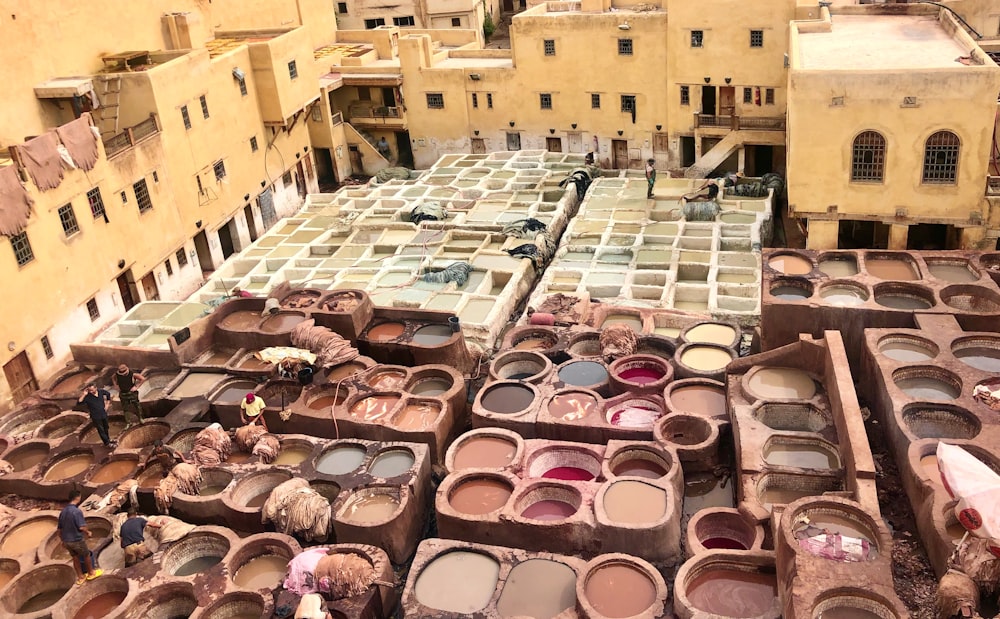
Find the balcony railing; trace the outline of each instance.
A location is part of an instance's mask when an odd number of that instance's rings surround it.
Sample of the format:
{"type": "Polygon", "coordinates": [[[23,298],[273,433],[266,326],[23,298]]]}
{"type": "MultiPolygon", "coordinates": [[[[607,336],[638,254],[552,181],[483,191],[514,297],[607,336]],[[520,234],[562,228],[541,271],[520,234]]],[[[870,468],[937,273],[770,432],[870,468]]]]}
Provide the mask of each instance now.
{"type": "Polygon", "coordinates": [[[361,104],[350,105],[348,110],[349,116],[352,120],[357,119],[399,119],[403,118],[402,108],[398,107],[380,106],[376,106],[361,104]]]}
{"type": "Polygon", "coordinates": [[[343,123],[343,113],[339,111],[332,114],[332,125],[335,126],[339,125],[343,123]]]}
{"type": "Polygon", "coordinates": [[[785,127],[785,119],[778,117],[743,117],[736,115],[719,115],[695,114],[695,128],[714,128],[736,130],[744,129],[749,130],[783,131],[785,127]]]}
{"type": "Polygon", "coordinates": [[[130,148],[151,136],[157,134],[159,130],[155,114],[151,114],[148,119],[124,130],[103,140],[106,154],[108,159],[130,148]]]}
{"type": "Polygon", "coordinates": [[[986,195],[994,197],[1000,197],[1000,176],[988,176],[987,178],[986,195]]]}

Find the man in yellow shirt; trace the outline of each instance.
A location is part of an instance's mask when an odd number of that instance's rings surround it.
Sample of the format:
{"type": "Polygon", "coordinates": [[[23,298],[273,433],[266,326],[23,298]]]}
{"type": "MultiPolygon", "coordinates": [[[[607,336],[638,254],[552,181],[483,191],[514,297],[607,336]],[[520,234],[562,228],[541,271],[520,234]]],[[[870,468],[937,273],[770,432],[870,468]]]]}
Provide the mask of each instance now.
{"type": "Polygon", "coordinates": [[[266,431],[267,429],[262,413],[266,405],[263,399],[254,395],[253,393],[248,393],[242,401],[240,405],[241,411],[241,419],[245,425],[251,425],[258,422],[266,431]]]}

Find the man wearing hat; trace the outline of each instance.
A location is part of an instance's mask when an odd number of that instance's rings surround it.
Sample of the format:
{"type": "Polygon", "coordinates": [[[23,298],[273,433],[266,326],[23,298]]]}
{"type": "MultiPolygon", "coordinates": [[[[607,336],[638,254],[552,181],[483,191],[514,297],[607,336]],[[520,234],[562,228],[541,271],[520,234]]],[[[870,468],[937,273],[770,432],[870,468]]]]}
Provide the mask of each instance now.
{"type": "Polygon", "coordinates": [[[263,399],[254,395],[253,393],[247,393],[240,405],[241,411],[241,419],[245,425],[251,425],[258,422],[267,431],[267,427],[263,417],[262,413],[266,405],[263,399]]]}

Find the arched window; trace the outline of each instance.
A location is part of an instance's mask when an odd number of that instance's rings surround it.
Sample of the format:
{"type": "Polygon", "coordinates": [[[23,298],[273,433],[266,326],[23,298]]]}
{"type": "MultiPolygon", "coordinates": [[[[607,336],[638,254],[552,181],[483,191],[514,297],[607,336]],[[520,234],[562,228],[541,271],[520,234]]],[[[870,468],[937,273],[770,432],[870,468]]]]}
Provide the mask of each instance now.
{"type": "Polygon", "coordinates": [[[939,183],[948,184],[956,182],[958,164],[960,149],[960,140],[955,134],[949,131],[940,131],[933,134],[926,140],[925,147],[922,178],[922,183],[939,183]]]}
{"type": "Polygon", "coordinates": [[[883,182],[886,144],[884,137],[876,131],[864,131],[855,138],[852,147],[852,158],[851,181],[862,182],[883,182]]]}

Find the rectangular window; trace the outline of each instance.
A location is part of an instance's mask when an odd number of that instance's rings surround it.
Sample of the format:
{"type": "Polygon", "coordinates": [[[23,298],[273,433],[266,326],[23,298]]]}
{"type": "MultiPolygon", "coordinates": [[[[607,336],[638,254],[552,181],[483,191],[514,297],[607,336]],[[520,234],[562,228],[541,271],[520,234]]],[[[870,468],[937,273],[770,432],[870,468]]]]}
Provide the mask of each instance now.
{"type": "Polygon", "coordinates": [[[337,5],[337,12],[341,14],[348,14],[348,6],[346,2],[338,2],[337,5]]]}
{"type": "Polygon", "coordinates": [[[298,75],[297,70],[297,65],[295,60],[292,60],[287,63],[288,71],[291,80],[297,79],[298,75]]]}
{"type": "Polygon", "coordinates": [[[686,85],[682,85],[680,88],[680,105],[685,106],[690,105],[690,88],[686,85]]]}
{"type": "Polygon", "coordinates": [[[555,41],[550,39],[543,41],[544,53],[545,56],[553,56],[556,54],[555,47],[555,41]]]}
{"type": "Polygon", "coordinates": [[[375,18],[371,19],[365,19],[365,29],[373,29],[379,26],[384,26],[385,22],[384,18],[375,18]]]}
{"type": "Polygon", "coordinates": [[[186,266],[188,262],[186,253],[183,247],[176,252],[175,257],[179,268],[186,266]]]}
{"type": "Polygon", "coordinates": [[[765,90],[765,104],[770,105],[774,105],[775,101],[775,91],[772,87],[765,90]]]}
{"type": "Polygon", "coordinates": [[[290,170],[283,174],[282,179],[283,186],[286,188],[290,187],[292,183],[292,174],[290,170]]]}
{"type": "Polygon", "coordinates": [[[621,111],[623,112],[630,113],[636,111],[636,97],[633,95],[621,95],[621,111]]]}
{"type": "Polygon", "coordinates": [[[552,110],[552,97],[550,93],[540,93],[540,108],[552,110]]]}
{"type": "Polygon", "coordinates": [[[40,342],[46,359],[52,359],[54,355],[48,336],[42,336],[40,342]]]}
{"type": "Polygon", "coordinates": [[[18,265],[23,266],[32,261],[34,257],[26,232],[23,232],[9,237],[18,265]]]}
{"type": "Polygon", "coordinates": [[[127,204],[128,200],[127,194],[125,190],[120,191],[120,197],[123,204],[127,204]]]}
{"type": "Polygon", "coordinates": [[[68,237],[80,231],[76,217],[71,204],[67,204],[58,209],[58,215],[65,234],[68,237]]]}
{"type": "Polygon", "coordinates": [[[158,177],[158,173],[155,169],[151,174],[154,183],[158,183],[159,181],[158,177]]]}
{"type": "Polygon", "coordinates": [[[210,116],[207,101],[206,95],[201,95],[199,98],[200,104],[204,119],[208,119],[210,116]]]}
{"type": "Polygon", "coordinates": [[[247,96],[248,92],[245,77],[239,77],[238,80],[239,89],[242,96],[247,96]]]}
{"type": "Polygon", "coordinates": [[[257,152],[259,147],[258,148],[258,144],[256,136],[251,136],[249,144],[250,142],[251,151],[253,152],[257,152]]]}
{"type": "Polygon", "coordinates": [[[629,56],[633,55],[633,40],[630,38],[619,38],[618,41],[618,54],[621,55],[629,56]]]}
{"type": "Polygon", "coordinates": [[[456,28],[461,27],[461,18],[456,17],[451,19],[451,25],[456,28]]]}
{"type": "Polygon", "coordinates": [[[704,34],[702,30],[691,30],[691,47],[695,48],[699,48],[703,46],[704,34]]]}
{"type": "Polygon", "coordinates": [[[183,122],[185,129],[190,130],[192,127],[191,120],[189,114],[188,109],[186,105],[180,107],[180,109],[183,122]]]}
{"type": "Polygon", "coordinates": [[[492,93],[487,93],[487,108],[492,110],[493,106],[493,97],[492,93]]]}
{"type": "Polygon", "coordinates": [[[358,87],[357,91],[358,95],[358,99],[361,101],[371,101],[371,89],[368,87],[358,87]]]}
{"type": "Polygon", "coordinates": [[[591,109],[600,109],[601,105],[601,95],[598,93],[591,93],[591,109]]]}
{"type": "Polygon", "coordinates": [[[743,103],[748,104],[753,103],[752,88],[743,88],[743,103]]]}
{"type": "Polygon", "coordinates": [[[413,16],[404,16],[402,17],[394,17],[393,20],[394,25],[402,27],[413,26],[415,25],[415,21],[413,16]]]}
{"type": "Polygon", "coordinates": [[[763,48],[763,42],[764,34],[763,30],[750,30],[750,48],[763,48]]]}
{"type": "Polygon", "coordinates": [[[213,163],[213,169],[216,180],[219,181],[226,177],[226,171],[223,159],[213,163]]]}
{"type": "Polygon", "coordinates": [[[152,209],[152,204],[145,179],[141,179],[132,185],[135,193],[140,214],[152,209]]]}
{"type": "Polygon", "coordinates": [[[104,203],[99,188],[96,187],[87,192],[87,198],[90,209],[94,218],[103,218],[107,219],[104,203]]]}
{"type": "Polygon", "coordinates": [[[100,318],[100,313],[95,297],[86,302],[86,307],[88,311],[89,316],[92,322],[100,318]]]}
{"type": "Polygon", "coordinates": [[[165,261],[164,266],[168,277],[173,275],[173,270],[171,262],[169,258],[165,261]]]}
{"type": "Polygon", "coordinates": [[[477,93],[473,93],[471,94],[472,106],[474,108],[478,108],[478,97],[477,93]]]}
{"type": "Polygon", "coordinates": [[[432,109],[443,109],[444,105],[443,94],[441,93],[426,93],[427,108],[432,109]]]}

